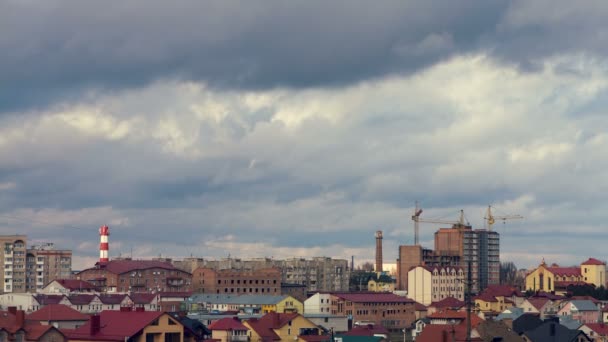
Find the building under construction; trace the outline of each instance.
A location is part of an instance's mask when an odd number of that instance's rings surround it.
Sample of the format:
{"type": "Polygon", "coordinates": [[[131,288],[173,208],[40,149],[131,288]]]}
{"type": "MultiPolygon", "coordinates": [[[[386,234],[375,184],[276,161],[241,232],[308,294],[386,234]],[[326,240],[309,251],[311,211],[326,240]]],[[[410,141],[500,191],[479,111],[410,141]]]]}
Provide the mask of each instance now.
{"type": "Polygon", "coordinates": [[[409,245],[399,246],[399,256],[397,260],[398,288],[402,290],[407,290],[407,272],[413,267],[421,265],[438,266],[455,266],[466,267],[471,261],[472,285],[472,292],[478,292],[490,285],[499,283],[500,256],[500,238],[497,232],[484,229],[472,229],[471,225],[455,224],[450,228],[441,228],[435,232],[434,241],[434,250],[417,245],[409,245]]]}

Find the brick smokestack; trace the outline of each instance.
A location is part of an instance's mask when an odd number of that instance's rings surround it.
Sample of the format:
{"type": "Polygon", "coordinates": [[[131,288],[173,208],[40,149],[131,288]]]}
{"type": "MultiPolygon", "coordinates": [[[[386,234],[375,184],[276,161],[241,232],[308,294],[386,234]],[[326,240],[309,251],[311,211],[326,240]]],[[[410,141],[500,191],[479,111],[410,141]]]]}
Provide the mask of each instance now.
{"type": "Polygon", "coordinates": [[[100,227],[99,231],[100,235],[100,256],[99,263],[102,264],[108,263],[109,259],[108,255],[109,249],[109,243],[108,239],[109,235],[109,227],[105,225],[100,227]]]}
{"type": "Polygon", "coordinates": [[[383,237],[382,232],[381,230],[378,230],[375,235],[376,239],[376,262],[375,271],[378,272],[382,272],[383,270],[383,266],[382,245],[382,241],[383,237]]]}

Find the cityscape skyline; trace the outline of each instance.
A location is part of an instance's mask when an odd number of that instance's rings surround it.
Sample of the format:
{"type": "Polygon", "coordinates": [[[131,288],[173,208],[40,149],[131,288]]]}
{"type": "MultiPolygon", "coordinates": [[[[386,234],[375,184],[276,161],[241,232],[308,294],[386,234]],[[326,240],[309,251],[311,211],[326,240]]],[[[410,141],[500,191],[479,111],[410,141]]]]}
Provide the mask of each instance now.
{"type": "MultiPolygon", "coordinates": [[[[157,257],[302,257],[325,256],[374,263],[374,231],[383,230],[383,262],[392,263],[398,258],[398,246],[414,244],[414,222],[410,219],[418,200],[427,219],[457,220],[461,209],[475,229],[484,227],[485,210],[490,203],[500,215],[521,214],[525,219],[494,224],[501,240],[500,261],[512,261],[520,268],[536,267],[543,258],[563,265],[578,265],[590,255],[606,259],[607,166],[608,128],[608,43],[604,28],[608,8],[602,3],[499,1],[493,3],[416,1],[352,6],[350,2],[309,2],[287,5],[269,2],[207,4],[203,2],[107,4],[53,1],[43,3],[8,1],[0,3],[0,147],[0,233],[29,235],[31,244],[48,242],[73,251],[74,269],[82,269],[98,260],[98,227],[110,226],[110,256],[157,257]]],[[[433,233],[443,226],[421,223],[420,243],[433,248],[433,233]]]]}

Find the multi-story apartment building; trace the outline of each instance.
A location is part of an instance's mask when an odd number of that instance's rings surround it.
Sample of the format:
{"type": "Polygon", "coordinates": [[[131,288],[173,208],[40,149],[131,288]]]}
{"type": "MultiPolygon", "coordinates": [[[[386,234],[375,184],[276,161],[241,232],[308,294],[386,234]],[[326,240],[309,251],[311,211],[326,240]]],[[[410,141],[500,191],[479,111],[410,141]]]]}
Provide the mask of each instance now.
{"type": "Polygon", "coordinates": [[[472,283],[472,291],[477,293],[489,286],[499,283],[500,271],[500,241],[498,232],[482,229],[473,230],[469,225],[456,224],[451,228],[441,228],[435,232],[434,241],[434,250],[424,248],[418,245],[414,246],[399,246],[399,257],[397,261],[397,288],[404,291],[408,285],[407,274],[412,267],[424,265],[431,266],[458,266],[467,269],[470,262],[472,283]]]}
{"type": "Polygon", "coordinates": [[[281,282],[284,283],[305,285],[308,291],[348,291],[350,272],[348,260],[342,259],[334,259],[327,257],[315,257],[311,259],[297,258],[284,259],[262,258],[257,258],[245,260],[236,258],[227,258],[219,260],[205,260],[205,267],[217,270],[229,269],[242,270],[249,270],[256,271],[261,269],[278,268],[281,273],[281,282]]]}
{"type": "Polygon", "coordinates": [[[451,228],[441,228],[435,234],[435,254],[443,256],[453,256],[461,258],[459,266],[468,268],[469,262],[471,269],[472,287],[472,291],[476,293],[484,289],[489,285],[499,284],[500,256],[499,258],[500,248],[499,234],[497,232],[483,229],[479,229],[473,230],[469,225],[455,225],[451,228]]]}
{"type": "Polygon", "coordinates": [[[56,250],[51,242],[45,244],[35,245],[27,249],[26,268],[26,292],[35,292],[41,289],[47,284],[57,279],[67,279],[71,277],[72,254],[72,250],[56,250]]]}
{"type": "Polygon", "coordinates": [[[465,272],[461,267],[451,266],[442,267],[434,266],[418,266],[411,269],[408,273],[408,297],[415,301],[425,305],[429,305],[433,302],[437,302],[449,297],[464,301],[465,287],[465,272]]]}
{"type": "Polygon", "coordinates": [[[202,293],[233,294],[264,294],[279,295],[281,292],[281,271],[277,268],[271,268],[255,270],[237,270],[233,269],[215,270],[211,268],[200,267],[194,270],[192,277],[192,291],[202,293]]]}
{"type": "Polygon", "coordinates": [[[21,293],[26,291],[26,246],[27,236],[23,235],[7,235],[5,236],[0,236],[0,243],[2,248],[0,251],[0,265],[3,265],[0,269],[0,279],[2,283],[2,289],[3,293],[21,293]]]}
{"type": "Polygon", "coordinates": [[[93,267],[77,273],[76,278],[90,282],[101,292],[185,292],[191,290],[192,274],[188,272],[175,268],[171,263],[151,260],[140,260],[122,259],[120,260],[112,260],[103,263],[99,262],[93,267]]]}

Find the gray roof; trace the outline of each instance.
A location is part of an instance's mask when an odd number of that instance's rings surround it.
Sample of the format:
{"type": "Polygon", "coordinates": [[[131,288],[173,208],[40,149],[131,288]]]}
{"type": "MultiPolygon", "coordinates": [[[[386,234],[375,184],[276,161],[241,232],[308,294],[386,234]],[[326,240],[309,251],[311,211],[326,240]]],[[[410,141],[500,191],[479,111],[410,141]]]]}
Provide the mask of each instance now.
{"type": "Polygon", "coordinates": [[[576,330],[582,326],[581,322],[572,318],[572,316],[568,315],[564,316],[559,316],[560,324],[568,328],[569,329],[576,330]]]}
{"type": "Polygon", "coordinates": [[[189,297],[188,302],[195,303],[224,304],[251,305],[270,305],[275,304],[290,296],[284,295],[236,295],[214,294],[196,294],[189,297]]]}
{"type": "Polygon", "coordinates": [[[521,316],[524,312],[522,308],[512,307],[505,310],[494,318],[496,319],[494,320],[499,321],[505,319],[510,319],[514,320],[521,316]]]}
{"type": "Polygon", "coordinates": [[[574,306],[575,306],[578,311],[596,311],[600,310],[598,308],[592,301],[588,300],[573,300],[569,302],[574,306]]]}

